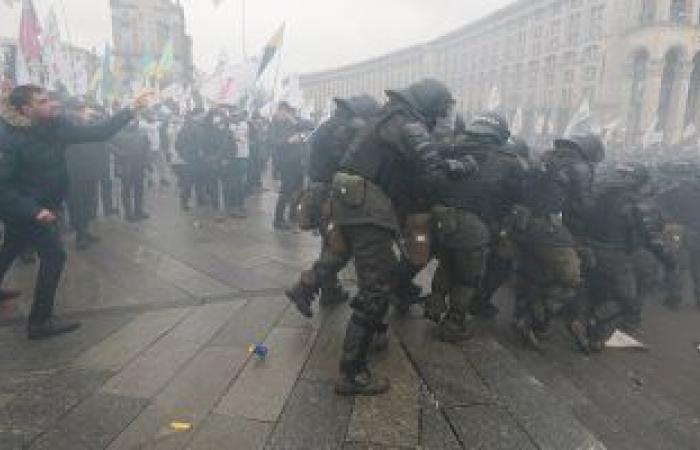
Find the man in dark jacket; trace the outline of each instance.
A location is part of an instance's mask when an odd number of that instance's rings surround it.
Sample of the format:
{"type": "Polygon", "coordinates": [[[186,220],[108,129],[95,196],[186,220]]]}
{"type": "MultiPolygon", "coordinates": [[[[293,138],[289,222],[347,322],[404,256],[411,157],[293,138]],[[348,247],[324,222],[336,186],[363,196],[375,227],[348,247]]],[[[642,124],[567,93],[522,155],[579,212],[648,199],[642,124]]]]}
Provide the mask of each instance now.
{"type": "MultiPolygon", "coordinates": [[[[65,263],[66,253],[59,235],[57,216],[68,189],[68,174],[66,160],[66,150],[68,145],[108,139],[131,120],[133,116],[132,110],[144,107],[149,99],[145,94],[136,99],[132,108],[120,112],[105,122],[89,126],[76,125],[58,114],[58,103],[50,100],[47,92],[42,88],[31,85],[15,87],[0,108],[0,217],[6,225],[6,235],[0,254],[0,281],[4,278],[16,257],[27,247],[36,248],[40,261],[33,303],[29,319],[28,334],[29,339],[40,339],[76,330],[80,323],[67,323],[54,318],[53,313],[55,292],[65,263]]],[[[1,299],[16,296],[16,292],[2,291],[1,299]]]]}
{"type": "Polygon", "coordinates": [[[291,228],[285,217],[285,213],[289,208],[289,218],[293,219],[296,213],[294,202],[296,194],[300,193],[304,183],[304,161],[305,155],[304,132],[309,131],[309,127],[300,119],[296,115],[295,110],[286,103],[281,102],[278,111],[273,118],[271,129],[273,144],[275,153],[274,157],[275,167],[279,171],[281,183],[279,196],[275,209],[275,215],[273,225],[276,230],[287,230],[291,228]]]}
{"type": "Polygon", "coordinates": [[[181,207],[185,212],[190,209],[190,200],[193,188],[195,192],[197,206],[203,205],[206,201],[204,178],[204,168],[203,158],[204,152],[203,127],[204,111],[200,109],[196,109],[186,118],[185,122],[176,139],[175,148],[178,154],[184,163],[180,176],[180,199],[181,207]]]}
{"type": "MultiPolygon", "coordinates": [[[[100,240],[89,232],[89,223],[95,218],[96,214],[100,181],[109,176],[109,150],[107,144],[103,142],[90,142],[92,143],[79,144],[70,146],[67,155],[68,170],[70,181],[68,204],[71,224],[76,232],[76,247],[81,250],[100,240]]],[[[98,119],[103,119],[97,111],[82,105],[75,105],[74,113],[76,122],[85,125],[96,123],[98,119]]],[[[108,206],[111,210],[111,205],[105,205],[105,211],[108,206]]]]}
{"type": "Polygon", "coordinates": [[[125,219],[130,222],[147,219],[148,215],[144,212],[144,191],[146,175],[149,167],[151,147],[146,132],[139,127],[137,123],[132,123],[122,131],[113,139],[115,158],[116,175],[121,179],[121,196],[125,219]]]}

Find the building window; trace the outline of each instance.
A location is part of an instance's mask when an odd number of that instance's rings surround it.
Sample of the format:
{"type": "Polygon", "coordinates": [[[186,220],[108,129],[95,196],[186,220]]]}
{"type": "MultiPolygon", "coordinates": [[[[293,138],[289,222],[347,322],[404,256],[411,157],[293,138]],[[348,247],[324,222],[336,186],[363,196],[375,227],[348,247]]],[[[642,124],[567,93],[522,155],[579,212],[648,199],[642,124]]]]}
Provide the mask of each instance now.
{"type": "Polygon", "coordinates": [[[544,79],[547,85],[551,85],[555,80],[555,72],[556,60],[555,56],[551,55],[545,59],[544,72],[544,79]]]}
{"type": "Polygon", "coordinates": [[[560,40],[560,20],[555,20],[550,23],[549,35],[550,43],[549,48],[551,51],[555,51],[559,48],[560,40]]]}
{"type": "Polygon", "coordinates": [[[564,54],[564,65],[567,66],[571,66],[575,64],[576,62],[576,52],[574,51],[569,51],[564,54]]]}
{"type": "Polygon", "coordinates": [[[596,45],[592,45],[587,47],[583,50],[582,57],[583,62],[591,63],[596,62],[599,57],[599,47],[596,45]]]}
{"type": "Polygon", "coordinates": [[[676,23],[680,23],[685,22],[688,16],[687,11],[687,2],[684,0],[671,0],[670,11],[669,17],[672,22],[676,23]]]}
{"type": "Polygon", "coordinates": [[[597,68],[594,66],[589,66],[584,68],[583,73],[583,79],[588,82],[595,81],[597,74],[597,68]]]}
{"type": "Polygon", "coordinates": [[[582,97],[589,100],[589,102],[593,102],[595,99],[595,93],[596,91],[594,86],[585,86],[582,90],[582,97]]]}
{"type": "Polygon", "coordinates": [[[567,36],[567,44],[571,45],[575,45],[579,42],[581,19],[581,14],[577,12],[572,14],[569,16],[567,36]]]}
{"type": "Polygon", "coordinates": [[[640,19],[640,24],[643,25],[648,24],[654,22],[655,14],[655,6],[656,0],[641,0],[640,19]]]}
{"type": "Polygon", "coordinates": [[[539,68],[539,62],[537,61],[533,61],[529,63],[529,81],[528,86],[532,88],[532,87],[536,87],[538,82],[539,68]]]}
{"type": "Polygon", "coordinates": [[[599,5],[591,8],[590,23],[589,31],[591,39],[596,39],[600,38],[603,34],[604,18],[604,5],[599,5]]]}
{"type": "Polygon", "coordinates": [[[572,105],[573,101],[573,89],[570,87],[566,87],[562,89],[562,104],[568,106],[572,105]]]}
{"type": "Polygon", "coordinates": [[[565,71],[564,72],[563,77],[563,81],[568,84],[573,82],[575,77],[573,69],[569,69],[565,71]]]}

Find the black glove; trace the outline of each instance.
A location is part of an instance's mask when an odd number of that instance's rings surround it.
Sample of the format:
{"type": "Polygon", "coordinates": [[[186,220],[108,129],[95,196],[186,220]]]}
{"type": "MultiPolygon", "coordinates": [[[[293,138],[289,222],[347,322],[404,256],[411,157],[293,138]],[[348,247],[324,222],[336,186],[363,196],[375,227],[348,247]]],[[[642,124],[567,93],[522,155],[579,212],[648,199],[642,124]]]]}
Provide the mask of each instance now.
{"type": "Polygon", "coordinates": [[[455,178],[463,178],[473,174],[478,171],[478,165],[472,156],[467,156],[460,159],[447,159],[443,162],[445,170],[450,177],[455,178]]]}
{"type": "Polygon", "coordinates": [[[521,206],[517,205],[513,207],[509,221],[511,223],[514,230],[520,232],[525,232],[528,228],[530,222],[531,214],[530,210],[528,208],[521,206]]]}
{"type": "Polygon", "coordinates": [[[432,293],[425,298],[424,309],[424,315],[427,319],[436,323],[439,323],[444,315],[448,309],[444,296],[438,294],[432,293]]]}

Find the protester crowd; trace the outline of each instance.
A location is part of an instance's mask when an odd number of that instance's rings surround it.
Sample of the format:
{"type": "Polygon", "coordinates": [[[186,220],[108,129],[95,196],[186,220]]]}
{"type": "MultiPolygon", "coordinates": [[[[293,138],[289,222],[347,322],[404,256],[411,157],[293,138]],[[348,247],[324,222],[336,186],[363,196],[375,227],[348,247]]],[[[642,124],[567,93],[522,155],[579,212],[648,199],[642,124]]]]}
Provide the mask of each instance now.
{"type": "MultiPolygon", "coordinates": [[[[175,184],[183,212],[213,212],[216,220],[246,218],[246,201],[250,194],[262,190],[262,179],[272,154],[269,121],[259,113],[232,106],[195,107],[182,112],[174,102],[161,102],[142,96],[124,109],[117,100],[107,107],[87,99],[71,98],[29,84],[13,89],[2,97],[0,108],[0,216],[3,233],[3,246],[0,252],[0,282],[18,257],[31,264],[38,255],[39,269],[28,331],[29,338],[39,339],[74,330],[80,324],[59,320],[53,316],[54,299],[66,257],[62,235],[74,233],[76,250],[82,251],[101,241],[91,224],[99,215],[119,217],[128,222],[148,220],[147,189],[168,190],[175,184]]],[[[294,189],[301,191],[304,152],[296,151],[297,161],[287,156],[274,155],[275,171],[282,179],[285,203],[291,205],[290,168],[295,168],[294,189]]],[[[283,104],[274,119],[277,123],[298,122],[292,107],[283,104]]],[[[0,302],[20,296],[17,291],[0,288],[0,302]]]]}

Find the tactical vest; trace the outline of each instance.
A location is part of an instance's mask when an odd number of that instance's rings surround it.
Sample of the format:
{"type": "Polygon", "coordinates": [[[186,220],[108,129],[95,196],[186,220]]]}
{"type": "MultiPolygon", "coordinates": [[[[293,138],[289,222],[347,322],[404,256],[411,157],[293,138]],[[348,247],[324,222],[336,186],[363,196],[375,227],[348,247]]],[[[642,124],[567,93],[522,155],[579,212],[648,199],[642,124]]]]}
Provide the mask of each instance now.
{"type": "Polygon", "coordinates": [[[381,138],[380,133],[381,127],[387,124],[394,116],[403,110],[397,109],[392,109],[379,117],[374,124],[364,129],[345,154],[340,164],[340,169],[367,179],[375,184],[396,203],[404,203],[400,200],[405,198],[410,189],[412,175],[416,173],[410,162],[402,158],[395,144],[387,142],[381,138]]]}

